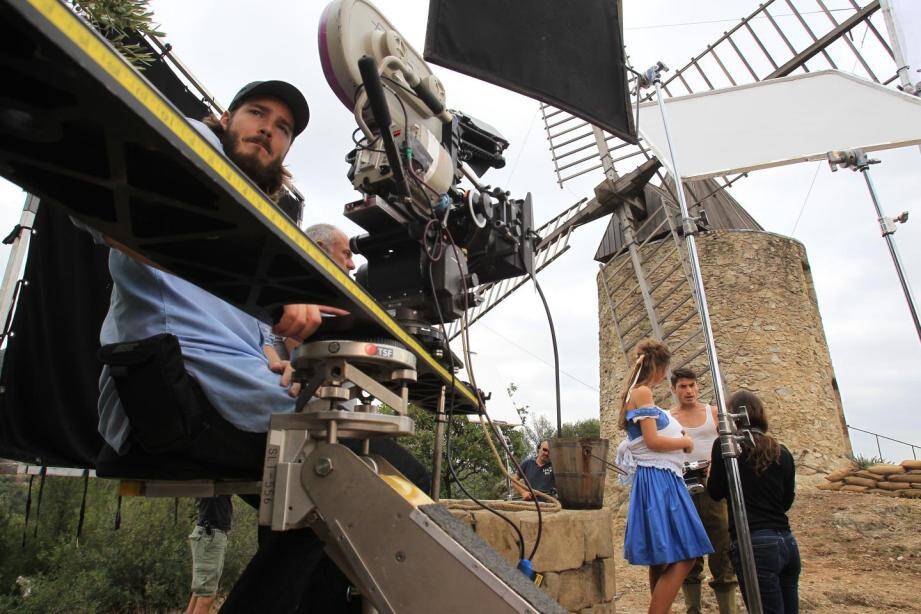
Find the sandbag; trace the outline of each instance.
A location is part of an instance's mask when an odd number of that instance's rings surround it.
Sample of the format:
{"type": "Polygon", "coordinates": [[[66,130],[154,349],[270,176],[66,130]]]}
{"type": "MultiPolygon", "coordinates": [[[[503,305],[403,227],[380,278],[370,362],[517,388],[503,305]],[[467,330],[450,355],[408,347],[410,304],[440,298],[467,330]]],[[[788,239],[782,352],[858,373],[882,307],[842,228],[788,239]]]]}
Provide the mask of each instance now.
{"type": "Polygon", "coordinates": [[[832,482],[836,482],[841,480],[845,477],[851,474],[853,467],[846,467],[834,471],[825,476],[824,476],[827,481],[832,482]]]}
{"type": "Polygon", "coordinates": [[[921,470],[921,460],[905,460],[901,462],[901,466],[908,470],[921,470]]]}
{"type": "Polygon", "coordinates": [[[872,488],[876,487],[879,482],[875,480],[862,477],[852,476],[848,476],[844,478],[845,484],[853,486],[859,486],[865,488],[872,488]]]}
{"type": "Polygon", "coordinates": [[[888,475],[896,473],[904,473],[907,469],[901,465],[893,464],[887,464],[883,463],[874,465],[867,468],[869,472],[880,475],[888,475]]]}
{"type": "Polygon", "coordinates": [[[921,474],[899,474],[897,475],[892,475],[887,478],[888,481],[895,482],[921,483],[921,474]]]}
{"type": "Polygon", "coordinates": [[[829,482],[819,483],[817,486],[818,489],[832,491],[836,491],[841,489],[845,484],[841,481],[837,481],[833,482],[829,482]]]}
{"type": "Polygon", "coordinates": [[[864,493],[870,489],[866,486],[861,486],[855,485],[847,484],[841,488],[842,493],[843,492],[864,493]]]}
{"type": "Polygon", "coordinates": [[[921,490],[917,489],[911,489],[907,490],[902,490],[898,492],[899,497],[917,499],[921,499],[921,490]]]}
{"type": "Polygon", "coordinates": [[[892,482],[887,481],[878,483],[878,488],[886,490],[901,490],[910,489],[911,487],[910,483],[898,482],[892,482]]]}

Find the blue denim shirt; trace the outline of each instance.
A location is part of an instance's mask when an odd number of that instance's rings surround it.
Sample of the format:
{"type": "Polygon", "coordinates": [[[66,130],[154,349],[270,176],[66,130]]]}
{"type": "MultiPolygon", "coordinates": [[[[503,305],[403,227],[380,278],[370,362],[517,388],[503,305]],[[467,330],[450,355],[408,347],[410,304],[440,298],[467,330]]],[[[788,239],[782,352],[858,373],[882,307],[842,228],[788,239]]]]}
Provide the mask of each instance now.
{"type": "MultiPolygon", "coordinates": [[[[243,431],[266,432],[271,413],[294,411],[294,401],[279,384],[279,375],[270,371],[262,348],[270,331],[267,325],[189,282],[141,263],[113,248],[109,257],[109,268],[113,283],[110,306],[100,333],[101,344],[138,340],[162,333],[175,334],[181,347],[186,369],[199,383],[210,402],[223,417],[243,431]]],[[[100,377],[99,432],[109,445],[122,454],[127,452],[130,427],[108,367],[104,366],[100,377]]],[[[189,120],[210,143],[220,150],[220,142],[211,130],[200,122],[189,120]]],[[[103,239],[99,233],[91,231],[98,242],[103,239]]]]}

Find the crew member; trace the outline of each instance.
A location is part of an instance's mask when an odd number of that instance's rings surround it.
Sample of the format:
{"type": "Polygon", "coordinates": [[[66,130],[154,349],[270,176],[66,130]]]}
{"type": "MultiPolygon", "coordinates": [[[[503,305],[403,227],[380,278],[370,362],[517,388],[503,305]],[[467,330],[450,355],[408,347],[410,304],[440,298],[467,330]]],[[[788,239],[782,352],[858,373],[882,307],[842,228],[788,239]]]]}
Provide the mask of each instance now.
{"type": "MultiPolygon", "coordinates": [[[[100,380],[99,429],[106,443],[96,462],[100,476],[184,479],[228,477],[260,478],[270,414],[294,411],[294,402],[270,370],[263,349],[268,330],[261,322],[191,283],[152,266],[145,258],[96,232],[96,239],[113,247],[108,261],[113,284],[111,304],[100,334],[100,356],[105,364],[100,380]]],[[[310,114],[305,98],[295,87],[283,81],[258,81],[241,88],[221,118],[206,118],[205,123],[189,120],[207,141],[223,152],[271,199],[278,201],[291,177],[282,164],[293,141],[306,128],[310,114]]],[[[331,566],[316,535],[308,529],[274,533],[260,526],[258,550],[224,604],[224,612],[293,611],[308,603],[318,611],[333,612],[342,610],[345,591],[320,577],[331,566]]],[[[345,315],[344,310],[318,305],[286,304],[272,332],[299,341],[311,336],[321,324],[322,315],[345,315]]],[[[403,471],[406,476],[425,487],[425,468],[406,453],[398,460],[414,462],[419,471],[403,471]]]]}
{"type": "MultiPolygon", "coordinates": [[[[797,541],[791,530],[787,514],[795,499],[795,462],[789,450],[768,434],[768,417],[761,399],[750,391],[740,390],[730,397],[729,405],[733,414],[748,413],[750,438],[743,439],[738,465],[763,614],[795,614],[799,612],[798,582],[802,567],[797,541]]],[[[709,493],[716,501],[729,497],[729,483],[719,442],[714,442],[711,452],[713,465],[708,484],[709,493]]],[[[736,574],[744,589],[743,570],[737,537],[738,531],[737,520],[730,513],[730,529],[732,537],[731,555],[736,574]]]]}
{"type": "MultiPolygon", "coordinates": [[[[734,614],[738,612],[736,596],[737,583],[729,556],[729,536],[727,510],[723,502],[713,500],[707,491],[691,496],[715,552],[706,557],[713,578],[710,584],[716,598],[720,614],[734,614]]],[[[670,380],[674,396],[678,401],[678,405],[670,410],[671,416],[677,420],[694,443],[692,451],[684,456],[686,462],[710,460],[710,450],[718,436],[717,423],[717,408],[700,402],[697,375],[692,369],[679,368],[672,371],[670,380]]],[[[682,587],[687,614],[701,614],[701,586],[703,578],[704,561],[702,556],[696,560],[682,587]]]]}
{"type": "Polygon", "coordinates": [[[201,498],[197,500],[198,513],[195,526],[189,538],[192,561],[192,574],[191,597],[185,614],[208,614],[216,596],[223,568],[227,545],[232,524],[232,505],[230,496],[223,495],[218,497],[201,498]]]}
{"type": "MultiPolygon", "coordinates": [[[[545,440],[538,444],[536,458],[529,458],[522,462],[520,466],[521,470],[518,474],[519,479],[526,478],[532,489],[555,497],[559,496],[556,490],[552,463],[550,459],[550,451],[549,442],[545,440]]],[[[514,486],[524,500],[532,500],[531,492],[525,488],[513,482],[514,486]]]]}
{"type": "MultiPolygon", "coordinates": [[[[356,268],[353,260],[353,256],[347,235],[332,224],[318,223],[309,227],[304,231],[307,237],[315,243],[343,270],[350,273],[356,268]]],[[[290,358],[294,349],[301,343],[297,340],[269,333],[265,338],[264,352],[268,358],[270,370],[282,375],[280,384],[288,389],[290,397],[297,398],[300,391],[300,383],[290,381],[293,371],[290,364],[290,358]]]]}

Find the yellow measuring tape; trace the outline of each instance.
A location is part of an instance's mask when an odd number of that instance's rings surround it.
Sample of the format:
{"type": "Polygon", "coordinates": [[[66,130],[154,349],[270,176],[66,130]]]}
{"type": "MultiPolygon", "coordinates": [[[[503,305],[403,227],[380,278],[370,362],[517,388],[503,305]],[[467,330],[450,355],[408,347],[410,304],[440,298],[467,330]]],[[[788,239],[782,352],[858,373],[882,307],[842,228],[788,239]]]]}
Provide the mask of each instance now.
{"type": "MultiPolygon", "coordinates": [[[[359,302],[377,317],[389,332],[425,361],[431,369],[448,382],[453,376],[443,367],[411,336],[407,333],[369,296],[321,250],[314,245],[295,225],[234,169],[223,155],[218,153],[178,112],[162,99],[159,93],[149,85],[121,55],[113,50],[92,30],[58,0],[26,0],[32,7],[63,34],[146,108],[167,128],[203,160],[242,197],[256,209],[269,224],[279,230],[306,253],[311,260],[344,287],[351,298],[359,302]]],[[[458,381],[454,387],[474,404],[478,404],[477,396],[458,381]]]]}

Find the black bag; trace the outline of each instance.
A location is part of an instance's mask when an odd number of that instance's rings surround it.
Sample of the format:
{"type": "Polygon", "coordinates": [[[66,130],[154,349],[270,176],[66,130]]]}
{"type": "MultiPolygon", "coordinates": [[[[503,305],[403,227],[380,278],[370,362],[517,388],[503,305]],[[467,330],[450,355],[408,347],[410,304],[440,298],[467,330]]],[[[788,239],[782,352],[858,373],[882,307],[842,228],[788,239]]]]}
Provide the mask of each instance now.
{"type": "Polygon", "coordinates": [[[190,444],[202,430],[206,400],[197,382],[186,372],[178,340],[174,335],[163,333],[141,340],[105,345],[99,349],[98,358],[109,366],[123,407],[131,427],[131,439],[149,453],[156,454],[172,451],[190,444]]]}

